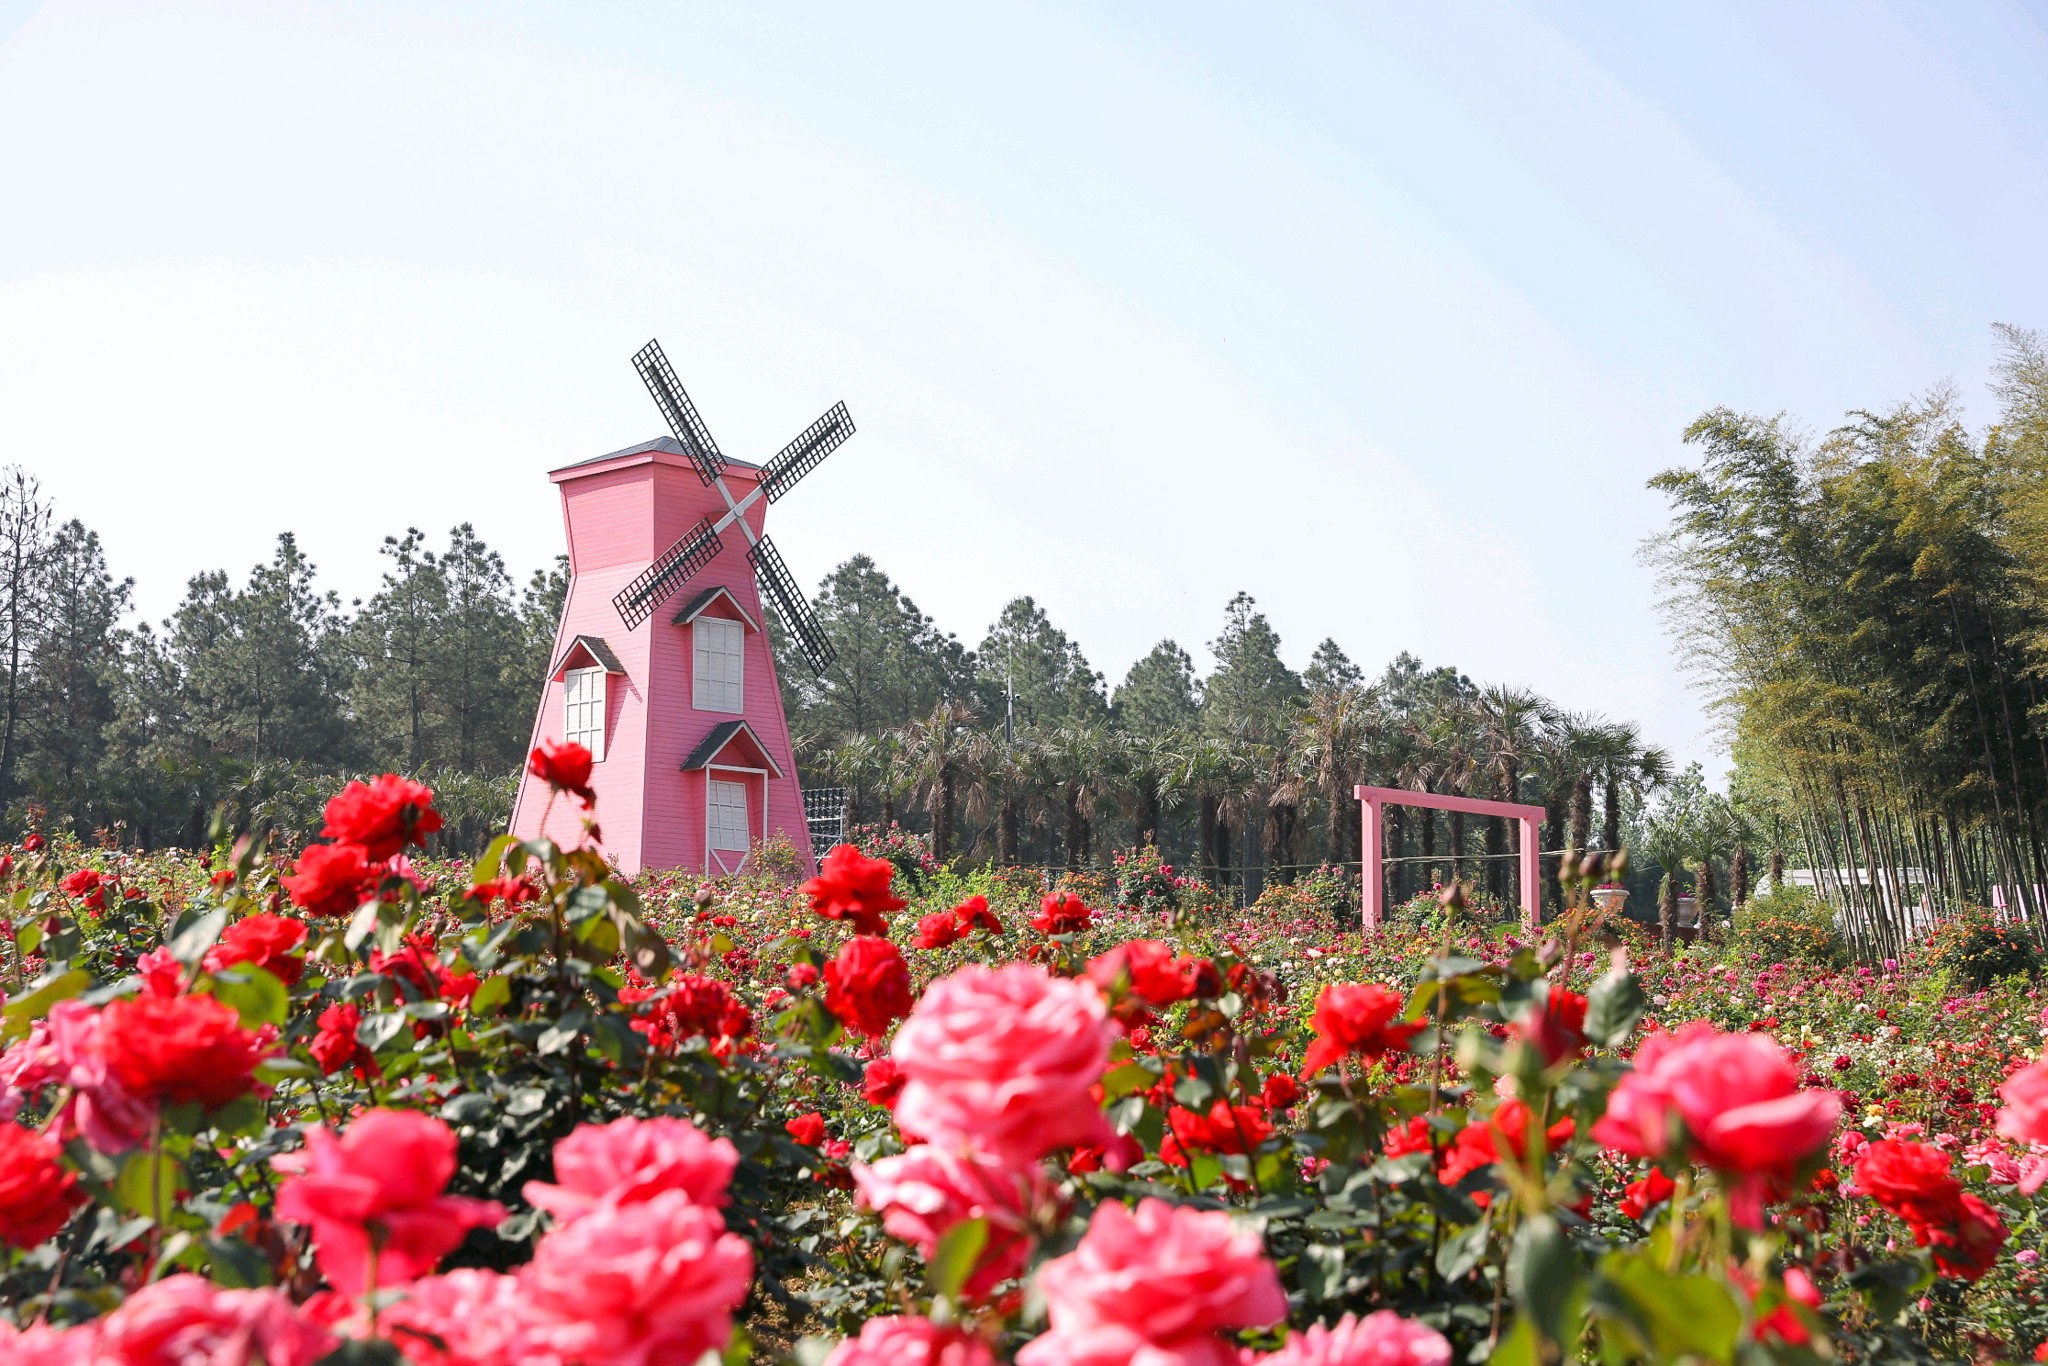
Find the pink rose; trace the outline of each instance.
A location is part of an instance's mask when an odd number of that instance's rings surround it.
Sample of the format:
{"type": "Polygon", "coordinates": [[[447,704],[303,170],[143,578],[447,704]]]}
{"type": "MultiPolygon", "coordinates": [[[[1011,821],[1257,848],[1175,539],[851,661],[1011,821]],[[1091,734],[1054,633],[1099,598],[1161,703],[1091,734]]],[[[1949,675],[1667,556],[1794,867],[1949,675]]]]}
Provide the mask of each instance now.
{"type": "Polygon", "coordinates": [[[983,1341],[957,1328],[939,1327],[926,1318],[911,1316],[881,1316],[865,1321],[857,1338],[844,1340],[825,1358],[825,1366],[996,1366],[995,1359],[983,1341]]]}
{"type": "Polygon", "coordinates": [[[2038,1060],[2012,1073],[1997,1090],[2005,1105],[1997,1114],[1997,1132],[2024,1142],[2048,1144],[2048,1060],[2038,1060]]]}
{"type": "Polygon", "coordinates": [[[123,1366],[183,1366],[203,1362],[210,1366],[309,1366],[339,1345],[330,1333],[300,1318],[287,1298],[274,1289],[224,1290],[201,1276],[180,1272],[140,1288],[99,1324],[97,1361],[119,1362],[123,1366]]]}
{"type": "Polygon", "coordinates": [[[1318,1324],[1291,1335],[1279,1350],[1259,1358],[1260,1366],[1450,1366],[1452,1347],[1442,1335],[1423,1324],[1408,1320],[1391,1311],[1381,1310],[1361,1320],[1348,1313],[1329,1329],[1318,1324]]]}
{"type": "Polygon", "coordinates": [[[1246,1356],[1232,1342],[1215,1335],[1188,1337],[1165,1344],[1151,1342],[1135,1329],[1115,1324],[1100,1325],[1047,1333],[1023,1347],[1017,1355],[1018,1366],[1242,1366],[1246,1356]]]}
{"type": "Polygon", "coordinates": [[[752,1273],[751,1251],[743,1239],[725,1231],[721,1215],[670,1189],[629,1205],[600,1204],[539,1240],[532,1262],[518,1274],[532,1317],[534,1342],[582,1366],[648,1366],[652,1363],[693,1363],[706,1352],[724,1348],[731,1334],[731,1314],[747,1295],[752,1273]]]}
{"type": "Polygon", "coordinates": [[[980,1298],[1000,1282],[1022,1274],[1030,1249],[1032,1212],[1051,1196],[1043,1171],[1035,1166],[1013,1169],[923,1144],[869,1166],[854,1164],[851,1173],[863,1204],[879,1213],[886,1232],[916,1246],[928,1259],[945,1233],[963,1221],[980,1218],[988,1221],[989,1237],[976,1268],[963,1287],[968,1296],[980,1298]]]}
{"type": "Polygon", "coordinates": [[[977,1149],[1006,1161],[1029,1162],[1058,1147],[1106,1142],[1111,1133],[1090,1090],[1101,1078],[1114,1035],[1105,1006],[1092,984],[1055,978],[1036,965],[1014,964],[995,970],[972,964],[933,984],[897,1031],[890,1053],[907,1082],[894,1111],[900,1128],[946,1146],[977,1149]]]}
{"type": "Polygon", "coordinates": [[[688,1121],[664,1116],[643,1120],[627,1117],[605,1125],[584,1124],[554,1146],[555,1183],[527,1182],[523,1194],[531,1204],[568,1223],[603,1202],[618,1205],[643,1201],[665,1190],[683,1191],[693,1203],[721,1209],[727,1202],[726,1189],[739,1157],[729,1140],[709,1138],[688,1121]]]}
{"type": "Polygon", "coordinates": [[[0,1360],[11,1366],[93,1366],[99,1326],[96,1322],[65,1329],[40,1324],[19,1330],[4,1319],[0,1319],[0,1360]]]}
{"type": "Polygon", "coordinates": [[[1644,1039],[1631,1060],[1633,1069],[1624,1075],[1609,1096],[1605,1112],[1591,1129],[1591,1136],[1608,1149],[1631,1156],[1652,1159],[1664,1156],[1674,1140],[1673,1126],[1677,1116],[1666,1073],[1665,1060],[1678,1049],[1678,1035],[1658,1030],[1644,1039]]]}
{"type": "Polygon", "coordinates": [[[1235,1353],[1217,1334],[1275,1323],[1288,1311],[1275,1269],[1264,1254],[1259,1233],[1236,1225],[1225,1211],[1201,1211],[1147,1198],[1133,1212],[1117,1202],[1099,1205],[1077,1249],[1040,1267],[1036,1285],[1047,1307],[1051,1330],[1018,1353],[1018,1366],[1045,1366],[1115,1360],[1200,1363],[1233,1361],[1235,1353]]]}
{"type": "Polygon", "coordinates": [[[530,1321],[517,1277],[478,1269],[462,1269],[420,1279],[405,1288],[404,1297],[381,1312],[378,1331],[398,1346],[408,1361],[420,1366],[536,1366],[556,1360],[531,1340],[530,1321]]]}
{"type": "Polygon", "coordinates": [[[147,1101],[130,1093],[111,1072],[99,1047],[102,1016],[96,1009],[76,999],[55,1003],[46,1019],[35,1023],[28,1037],[9,1048],[0,1060],[0,1079],[25,1092],[53,1084],[73,1089],[64,1109],[61,1128],[65,1134],[79,1134],[98,1152],[117,1155],[137,1146],[147,1137],[156,1109],[147,1101]]]}
{"type": "Polygon", "coordinates": [[[320,1126],[307,1130],[305,1151],[275,1159],[276,1168],[295,1175],[280,1188],[275,1208],[278,1217],[311,1226],[317,1265],[333,1286],[346,1295],[360,1295],[367,1286],[372,1239],[377,1241],[376,1284],[391,1287],[427,1274],[475,1227],[491,1227],[503,1220],[507,1211],[494,1202],[442,1194],[456,1166],[456,1137],[443,1122],[415,1112],[375,1109],[359,1115],[339,1140],[320,1126]]]}
{"type": "Polygon", "coordinates": [[[1774,1041],[1760,1033],[1716,1034],[1708,1026],[1692,1026],[1701,1031],[1689,1042],[1681,1036],[1681,1049],[1669,1071],[1670,1094],[1695,1143],[1697,1159],[1727,1173],[1787,1169],[1824,1147],[1841,1112],[1840,1096],[1829,1090],[1800,1090],[1797,1071],[1774,1041]]]}
{"type": "Polygon", "coordinates": [[[1639,1048],[1633,1067],[1611,1094],[1606,1112],[1593,1128],[1592,1137],[1614,1151],[1647,1158],[1681,1157],[1712,1167],[1725,1178],[1734,1217],[1746,1227],[1759,1227],[1764,1200],[1782,1194],[1797,1167],[1824,1149],[1842,1108],[1837,1092],[1800,1089],[1796,1070],[1776,1043],[1761,1033],[1721,1034],[1705,1022],[1694,1022],[1674,1034],[1655,1033],[1639,1048]],[[1674,1149],[1675,1120],[1682,1122],[1686,1146],[1674,1149]]]}

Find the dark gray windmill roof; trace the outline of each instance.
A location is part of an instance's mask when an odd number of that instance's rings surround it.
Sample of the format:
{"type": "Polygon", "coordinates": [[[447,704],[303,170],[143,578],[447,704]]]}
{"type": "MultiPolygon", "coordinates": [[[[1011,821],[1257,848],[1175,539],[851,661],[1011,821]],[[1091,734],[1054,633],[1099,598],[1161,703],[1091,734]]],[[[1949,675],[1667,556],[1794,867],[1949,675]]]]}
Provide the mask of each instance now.
{"type": "Polygon", "coordinates": [[[683,762],[681,768],[685,771],[706,768],[734,738],[744,732],[760,752],[773,775],[779,779],[783,775],[771,752],[745,720],[734,720],[721,723],[712,729],[683,762]]]}
{"type": "Polygon", "coordinates": [[[585,648],[607,672],[622,674],[626,672],[616,655],[602,638],[589,635],[578,635],[572,639],[549,673],[550,677],[559,672],[579,646],[585,648]]]}
{"type": "MultiPolygon", "coordinates": [[[[687,453],[672,436],[660,436],[624,448],[571,463],[559,468],[572,469],[621,457],[655,452],[659,452],[687,458],[687,453]]],[[[760,469],[757,464],[727,456],[727,463],[749,470],[760,469]]]]}
{"type": "Polygon", "coordinates": [[[690,599],[672,618],[672,624],[687,625],[703,612],[714,600],[721,596],[726,598],[748,628],[758,632],[760,627],[727,587],[715,585],[702,590],[690,599]]]}

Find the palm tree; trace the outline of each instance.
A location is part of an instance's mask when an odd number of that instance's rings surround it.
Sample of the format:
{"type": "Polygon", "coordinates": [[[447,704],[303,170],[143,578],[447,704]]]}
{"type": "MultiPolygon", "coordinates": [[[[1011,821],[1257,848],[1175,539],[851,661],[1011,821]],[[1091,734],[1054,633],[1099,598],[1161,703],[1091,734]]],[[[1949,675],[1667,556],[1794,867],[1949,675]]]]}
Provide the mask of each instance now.
{"type": "Polygon", "coordinates": [[[1048,777],[1060,793],[1064,810],[1067,868],[1077,871],[1084,866],[1091,853],[1092,820],[1097,799],[1114,788],[1116,748],[1104,727],[1074,718],[1039,734],[1036,747],[1048,777]]]}
{"type": "Polygon", "coordinates": [[[1644,745],[1639,728],[1634,722],[1611,723],[1598,745],[1594,776],[1604,789],[1603,848],[1612,851],[1621,848],[1621,793],[1626,790],[1638,799],[1668,782],[1672,776],[1670,755],[1660,747],[1644,745]]]}
{"type": "Polygon", "coordinates": [[[1182,750],[1174,784],[1177,789],[1193,796],[1198,804],[1198,861],[1206,884],[1219,891],[1227,884],[1230,862],[1230,839],[1228,818],[1239,807],[1248,767],[1246,746],[1232,737],[1204,734],[1191,737],[1182,750]]]}
{"type": "Polygon", "coordinates": [[[1021,830],[1027,811],[1044,785],[1044,776],[1037,749],[1028,732],[1009,741],[998,731],[983,735],[981,774],[983,788],[996,811],[996,860],[1001,866],[1015,866],[1020,860],[1021,830]]]}
{"type": "MultiPolygon", "coordinates": [[[[1582,713],[1557,713],[1549,719],[1538,738],[1537,747],[1546,817],[1546,844],[1566,851],[1567,856],[1585,853],[1590,843],[1591,768],[1602,740],[1604,724],[1599,718],[1582,713]]],[[[1546,887],[1557,888],[1555,859],[1545,860],[1546,887]]]]}
{"type": "MultiPolygon", "coordinates": [[[[1479,771],[1488,781],[1498,801],[1519,802],[1522,768],[1537,750],[1541,734],[1556,713],[1552,705],[1532,691],[1500,685],[1487,686],[1469,700],[1479,771]]],[[[1497,897],[1504,892],[1506,868],[1500,857],[1503,820],[1489,817],[1485,827],[1485,849],[1488,856],[1487,884],[1497,897]]]]}
{"type": "Polygon", "coordinates": [[[864,794],[878,787],[885,781],[890,762],[889,745],[878,738],[856,733],[825,752],[823,758],[828,771],[845,787],[847,794],[846,820],[849,827],[860,824],[862,820],[864,794]]]}
{"type": "Polygon", "coordinates": [[[951,856],[956,819],[964,789],[973,788],[982,761],[980,738],[972,729],[974,714],[965,703],[943,698],[930,713],[898,730],[902,770],[910,790],[921,799],[932,820],[933,857],[942,864],[951,856]]]}
{"type": "Polygon", "coordinates": [[[1125,735],[1116,738],[1119,755],[1118,770],[1124,780],[1120,790],[1133,826],[1135,843],[1139,846],[1155,846],[1163,810],[1176,796],[1176,781],[1183,765],[1184,737],[1169,733],[1155,736],[1125,735]]]}
{"type": "Polygon", "coordinates": [[[1326,858],[1335,863],[1347,862],[1348,832],[1355,829],[1356,800],[1352,792],[1362,776],[1366,735],[1375,718],[1379,696],[1376,688],[1337,686],[1312,691],[1301,711],[1296,714],[1290,739],[1297,773],[1310,781],[1324,804],[1326,858]]]}

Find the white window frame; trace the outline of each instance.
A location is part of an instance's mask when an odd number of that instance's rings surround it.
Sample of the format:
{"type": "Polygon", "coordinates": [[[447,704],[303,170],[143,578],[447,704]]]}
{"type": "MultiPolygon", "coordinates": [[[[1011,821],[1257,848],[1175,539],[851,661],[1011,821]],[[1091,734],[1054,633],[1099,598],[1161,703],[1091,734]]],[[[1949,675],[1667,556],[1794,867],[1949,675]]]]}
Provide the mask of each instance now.
{"type": "Polygon", "coordinates": [[[746,630],[742,623],[722,617],[700,616],[692,622],[693,706],[695,710],[740,715],[745,713],[744,655],[746,630]]]}
{"type": "Polygon", "coordinates": [[[608,706],[608,672],[601,667],[571,669],[565,670],[564,737],[566,741],[585,745],[595,762],[605,758],[605,735],[608,706]]]}

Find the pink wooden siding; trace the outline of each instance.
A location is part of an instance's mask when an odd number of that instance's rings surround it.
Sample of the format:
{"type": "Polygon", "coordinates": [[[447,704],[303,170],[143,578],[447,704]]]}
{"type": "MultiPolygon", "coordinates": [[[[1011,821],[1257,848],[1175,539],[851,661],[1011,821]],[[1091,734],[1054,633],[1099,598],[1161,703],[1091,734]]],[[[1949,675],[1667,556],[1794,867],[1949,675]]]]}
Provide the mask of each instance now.
{"type": "MultiPolygon", "coordinates": [[[[726,509],[716,490],[704,486],[684,457],[649,450],[555,471],[550,477],[560,486],[571,562],[570,589],[554,647],[555,659],[578,634],[605,640],[625,671],[607,678],[608,750],[592,771],[604,851],[628,874],[647,868],[703,869],[706,861],[705,774],[681,770],[684,760],[719,723],[744,718],[783,773],[767,779],[768,833],[787,835],[807,868],[812,857],[786,717],[767,637],[753,628],[744,631],[744,714],[694,710],[690,629],[671,621],[681,605],[706,588],[723,585],[755,623],[766,624],[739,527],[722,532],[722,552],[638,627],[628,632],[610,599],[704,516],[719,517],[726,509]]],[[[580,835],[580,810],[573,800],[549,802],[546,785],[525,776],[514,807],[515,833],[573,842],[580,835]]],[[[563,736],[563,683],[551,679],[544,688],[533,731],[534,743],[563,736]]],[[[755,473],[735,464],[725,476],[737,499],[753,488],[755,473]]],[[[756,503],[747,519],[758,532],[766,504],[756,503]]]]}

